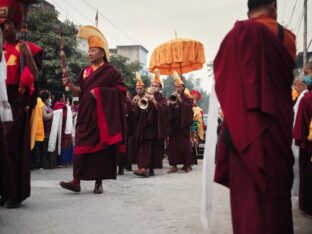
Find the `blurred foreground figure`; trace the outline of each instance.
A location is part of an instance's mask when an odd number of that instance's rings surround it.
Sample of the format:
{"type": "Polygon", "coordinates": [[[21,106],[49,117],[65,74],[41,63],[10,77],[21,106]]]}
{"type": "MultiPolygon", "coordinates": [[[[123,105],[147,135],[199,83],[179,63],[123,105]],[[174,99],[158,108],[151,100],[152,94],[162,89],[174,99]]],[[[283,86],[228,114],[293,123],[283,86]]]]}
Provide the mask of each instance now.
{"type": "Polygon", "coordinates": [[[214,66],[216,85],[216,92],[224,114],[224,120],[219,141],[215,177],[215,181],[228,187],[230,191],[233,230],[234,234],[275,234],[279,233],[288,234],[293,234],[293,227],[291,205],[291,191],[293,179],[293,155],[291,150],[293,113],[292,106],[291,87],[293,80],[293,73],[295,53],[295,36],[276,22],[277,14],[277,3],[273,0],[248,0],[249,20],[237,22],[225,38],[215,59],[214,66]]]}

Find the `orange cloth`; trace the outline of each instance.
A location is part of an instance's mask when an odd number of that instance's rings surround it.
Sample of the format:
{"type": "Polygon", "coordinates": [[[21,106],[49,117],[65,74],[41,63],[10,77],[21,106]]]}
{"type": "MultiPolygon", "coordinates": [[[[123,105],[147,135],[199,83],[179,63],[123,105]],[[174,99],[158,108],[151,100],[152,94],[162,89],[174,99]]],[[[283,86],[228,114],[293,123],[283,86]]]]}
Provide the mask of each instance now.
{"type": "MultiPolygon", "coordinates": [[[[295,62],[296,59],[296,36],[289,30],[285,28],[284,29],[284,44],[292,58],[293,58],[295,62]]],[[[278,35],[278,24],[276,20],[268,15],[261,15],[261,16],[253,18],[255,21],[263,24],[267,26],[274,34],[278,35]]]]}
{"type": "Polygon", "coordinates": [[[44,103],[42,102],[41,98],[37,98],[37,104],[35,107],[32,112],[31,119],[31,150],[34,148],[36,140],[41,142],[44,141],[44,136],[45,138],[44,132],[44,128],[42,112],[42,108],[44,107],[44,103]]]}
{"type": "Polygon", "coordinates": [[[182,85],[184,85],[184,83],[181,79],[179,75],[176,71],[174,71],[172,76],[175,81],[175,86],[182,85]]]}
{"type": "Polygon", "coordinates": [[[157,83],[162,85],[160,78],[160,71],[157,69],[154,70],[155,75],[152,81],[153,83],[157,83]]]}
{"type": "Polygon", "coordinates": [[[141,78],[141,76],[139,72],[136,72],[136,79],[137,83],[136,81],[136,87],[144,87],[145,86],[141,78]]]}
{"type": "Polygon", "coordinates": [[[295,101],[297,99],[298,95],[297,91],[294,89],[292,89],[292,100],[295,101]]]}
{"type": "Polygon", "coordinates": [[[155,69],[159,69],[162,75],[171,75],[174,70],[181,72],[182,74],[201,69],[205,63],[205,58],[204,47],[202,43],[198,41],[190,39],[181,38],[177,38],[160,45],[154,49],[150,60],[149,69],[152,73],[155,69]]]}

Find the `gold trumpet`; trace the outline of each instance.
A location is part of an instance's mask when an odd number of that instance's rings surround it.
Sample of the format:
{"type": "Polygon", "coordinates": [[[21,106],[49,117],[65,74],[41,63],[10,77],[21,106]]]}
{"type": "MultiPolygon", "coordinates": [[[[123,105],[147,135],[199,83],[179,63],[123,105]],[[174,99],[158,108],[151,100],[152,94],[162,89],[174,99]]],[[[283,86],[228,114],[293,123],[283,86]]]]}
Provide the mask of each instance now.
{"type": "Polygon", "coordinates": [[[178,102],[180,102],[181,98],[180,100],[180,95],[176,92],[172,93],[169,97],[169,104],[173,106],[177,106],[178,102]]]}
{"type": "Polygon", "coordinates": [[[149,87],[147,90],[147,94],[146,94],[138,101],[138,105],[141,110],[145,110],[147,109],[149,105],[149,101],[151,96],[154,95],[155,91],[153,88],[149,87]]]}

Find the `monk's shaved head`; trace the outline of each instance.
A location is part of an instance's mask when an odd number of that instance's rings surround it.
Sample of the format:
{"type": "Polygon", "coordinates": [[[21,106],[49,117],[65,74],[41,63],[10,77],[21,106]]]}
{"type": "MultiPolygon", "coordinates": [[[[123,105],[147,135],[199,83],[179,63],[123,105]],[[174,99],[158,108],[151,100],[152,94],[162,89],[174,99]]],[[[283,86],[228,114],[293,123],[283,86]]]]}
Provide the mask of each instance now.
{"type": "Polygon", "coordinates": [[[275,3],[276,5],[277,0],[248,0],[248,7],[249,11],[251,11],[257,9],[257,8],[272,4],[273,3],[275,3]]]}

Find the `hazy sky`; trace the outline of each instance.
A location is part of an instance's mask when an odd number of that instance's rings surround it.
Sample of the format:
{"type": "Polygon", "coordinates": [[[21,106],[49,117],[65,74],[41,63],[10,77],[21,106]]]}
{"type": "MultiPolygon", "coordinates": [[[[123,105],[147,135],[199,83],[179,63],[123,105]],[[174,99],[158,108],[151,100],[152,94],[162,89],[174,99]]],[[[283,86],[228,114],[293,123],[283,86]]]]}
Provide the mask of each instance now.
{"type": "MultiPolygon", "coordinates": [[[[153,0],[49,0],[47,1],[55,5],[57,11],[59,11],[61,19],[67,18],[77,24],[83,25],[88,24],[94,25],[95,21],[95,9],[99,9],[99,27],[106,37],[111,48],[120,45],[140,44],[150,51],[149,56],[151,55],[153,49],[160,44],[174,38],[175,29],[179,37],[192,38],[200,41],[204,44],[207,62],[213,61],[222,40],[226,34],[231,28],[236,20],[246,19],[247,5],[247,0],[153,0]]],[[[288,26],[294,6],[295,0],[278,0],[279,16],[279,22],[288,26]]],[[[303,0],[297,0],[297,4],[291,21],[289,27],[297,35],[303,8],[303,0]]],[[[206,66],[203,70],[193,73],[197,77],[201,77],[203,86],[209,91],[209,80],[206,66]]],[[[298,47],[302,51],[302,35],[303,23],[302,21],[298,36],[298,47]]],[[[312,24],[308,24],[308,40],[312,40],[312,24]]],[[[311,13],[312,4],[311,0],[308,3],[308,9],[311,13]]],[[[308,23],[312,22],[311,17],[308,23]]]]}

